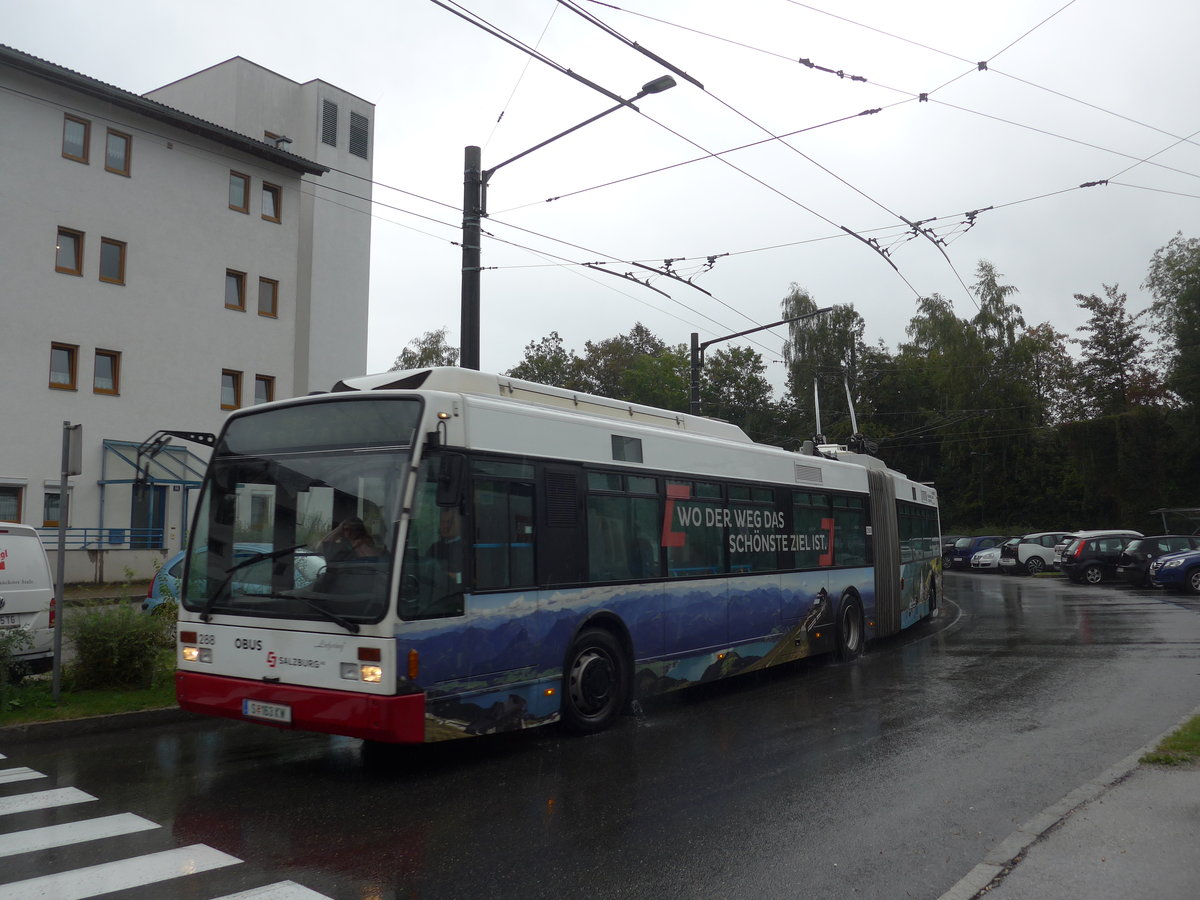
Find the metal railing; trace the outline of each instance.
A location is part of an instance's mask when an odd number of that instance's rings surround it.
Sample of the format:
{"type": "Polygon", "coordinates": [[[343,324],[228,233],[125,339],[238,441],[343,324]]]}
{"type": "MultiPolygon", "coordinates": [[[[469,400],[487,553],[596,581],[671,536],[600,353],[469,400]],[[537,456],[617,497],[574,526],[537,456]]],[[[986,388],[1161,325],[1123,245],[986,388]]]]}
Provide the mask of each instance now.
{"type": "MultiPolygon", "coordinates": [[[[63,548],[67,550],[106,549],[161,549],[164,545],[164,528],[97,527],[67,528],[63,548]]],[[[43,527],[38,529],[40,539],[47,550],[54,551],[59,549],[59,529],[55,527],[43,527]]]]}

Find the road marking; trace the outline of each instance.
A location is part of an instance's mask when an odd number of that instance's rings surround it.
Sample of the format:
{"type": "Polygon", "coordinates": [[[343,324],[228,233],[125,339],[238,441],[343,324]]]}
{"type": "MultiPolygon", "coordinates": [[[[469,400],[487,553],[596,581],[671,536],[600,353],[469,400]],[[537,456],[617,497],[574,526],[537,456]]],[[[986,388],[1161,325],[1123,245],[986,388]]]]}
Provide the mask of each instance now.
{"type": "Polygon", "coordinates": [[[97,798],[75,788],[61,788],[0,798],[0,816],[41,809],[97,800],[97,798]]]}
{"type": "Polygon", "coordinates": [[[161,827],[155,823],[130,813],[125,813],[76,822],[37,828],[0,836],[0,857],[33,852],[153,829],[161,827]]]}
{"type": "Polygon", "coordinates": [[[97,865],[51,875],[37,877],[0,886],[0,900],[82,900],[112,892],[155,883],[239,863],[239,859],[203,845],[185,847],[97,865]]]}
{"type": "Polygon", "coordinates": [[[27,767],[17,767],[0,770],[0,784],[13,783],[21,781],[47,777],[42,773],[38,772],[27,767]]]}
{"type": "Polygon", "coordinates": [[[232,895],[227,895],[213,900],[331,900],[327,896],[316,892],[310,889],[291,881],[284,881],[279,883],[249,890],[232,895]]]}

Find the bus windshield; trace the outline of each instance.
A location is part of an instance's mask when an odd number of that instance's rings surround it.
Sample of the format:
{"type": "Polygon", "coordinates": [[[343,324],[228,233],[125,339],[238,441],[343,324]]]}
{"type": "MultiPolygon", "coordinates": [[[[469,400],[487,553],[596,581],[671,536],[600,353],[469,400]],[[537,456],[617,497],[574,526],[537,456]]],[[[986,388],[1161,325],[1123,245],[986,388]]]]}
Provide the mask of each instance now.
{"type": "Polygon", "coordinates": [[[418,400],[351,398],[265,410],[231,419],[213,453],[190,548],[182,601],[185,607],[206,617],[217,614],[330,621],[356,632],[360,623],[378,621],[387,613],[399,507],[421,407],[418,400]]]}

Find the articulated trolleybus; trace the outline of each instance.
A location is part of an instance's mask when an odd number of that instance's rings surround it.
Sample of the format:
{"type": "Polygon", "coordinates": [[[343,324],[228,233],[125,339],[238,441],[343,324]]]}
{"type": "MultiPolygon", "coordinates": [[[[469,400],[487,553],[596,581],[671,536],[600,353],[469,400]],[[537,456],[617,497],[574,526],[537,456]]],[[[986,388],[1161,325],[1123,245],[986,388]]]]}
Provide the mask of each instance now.
{"type": "Polygon", "coordinates": [[[936,492],[867,456],[809,444],[799,453],[754,443],[740,429],[721,422],[462,369],[436,368],[362,377],[340,383],[330,393],[270,403],[230,414],[211,457],[191,538],[179,616],[177,695],[182,708],[195,712],[392,743],[433,741],[561,722],[579,732],[601,731],[640,697],[823,653],[854,659],[868,640],[897,632],[934,613],[942,591],[936,492]]]}

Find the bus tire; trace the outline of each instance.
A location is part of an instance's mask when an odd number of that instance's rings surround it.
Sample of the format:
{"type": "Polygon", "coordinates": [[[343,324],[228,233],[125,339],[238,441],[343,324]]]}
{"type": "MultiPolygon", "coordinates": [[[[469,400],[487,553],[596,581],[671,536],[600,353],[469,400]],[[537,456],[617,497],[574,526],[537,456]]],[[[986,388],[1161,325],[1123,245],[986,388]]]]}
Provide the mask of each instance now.
{"type": "Polygon", "coordinates": [[[836,622],[835,635],[837,660],[845,662],[851,661],[861,655],[864,643],[864,616],[861,604],[858,598],[852,594],[846,594],[842,599],[836,622]]]}
{"type": "Polygon", "coordinates": [[[627,703],[631,684],[630,668],[619,640],[609,630],[592,627],[582,631],[571,648],[564,667],[561,706],[561,718],[567,729],[580,734],[591,734],[608,728],[623,711],[627,703]]]}

